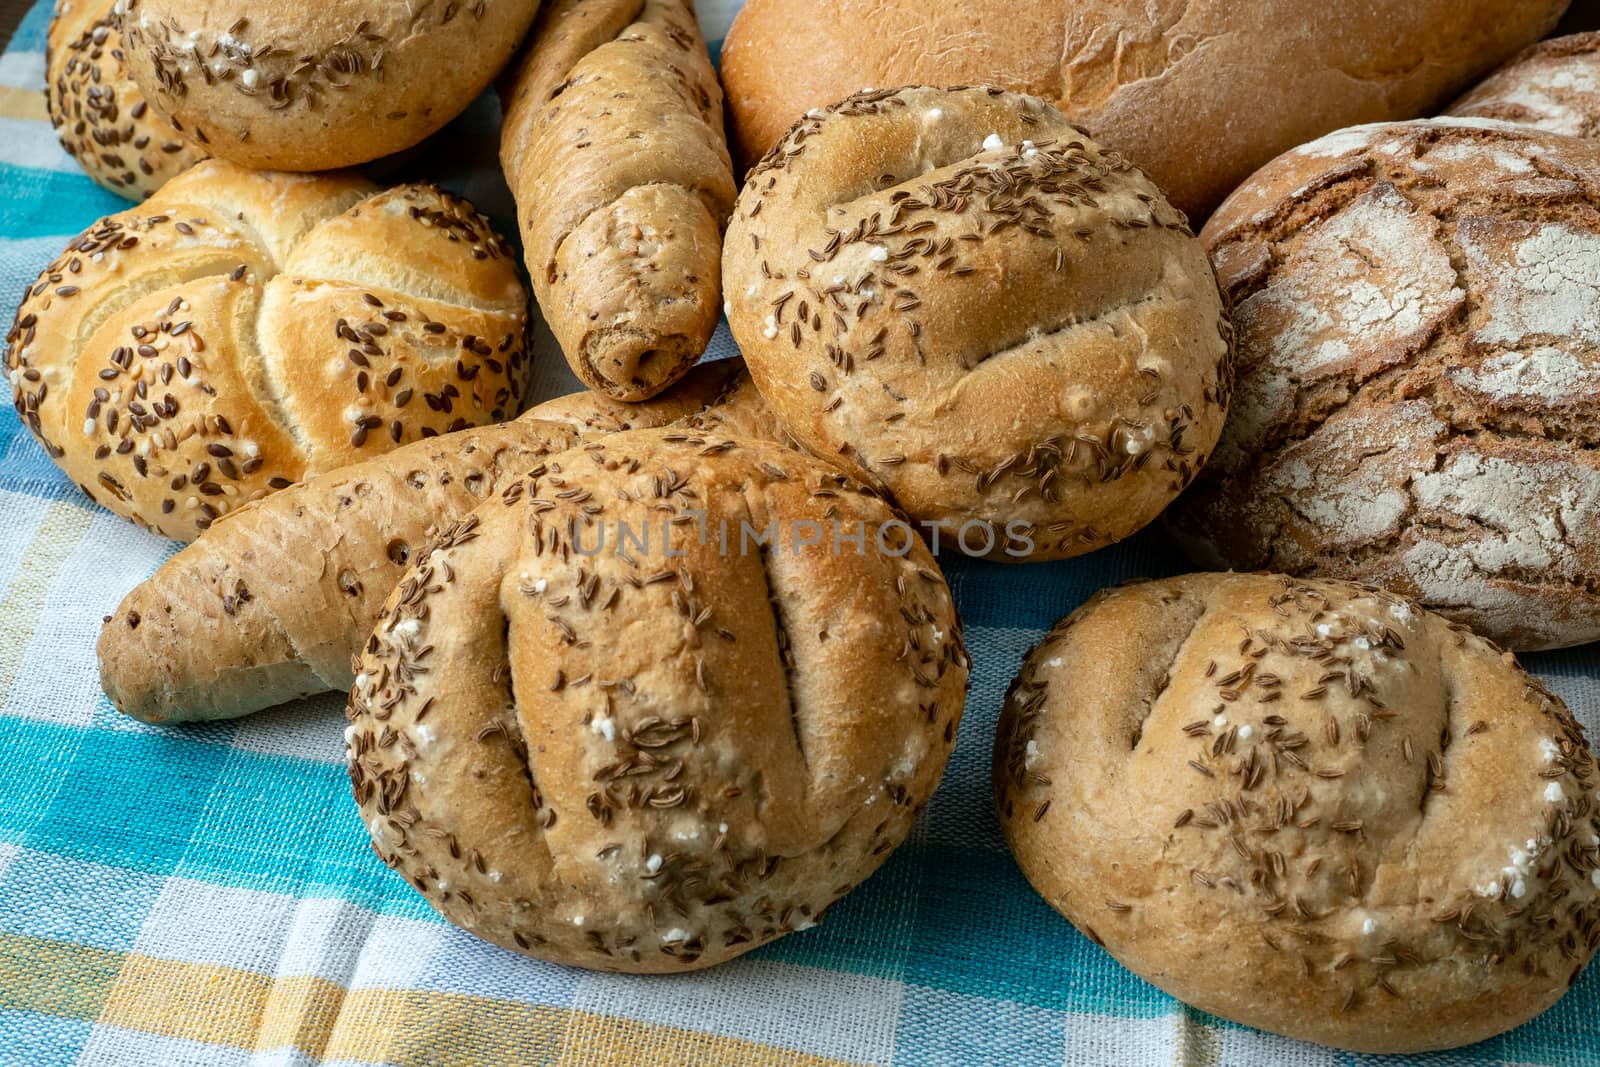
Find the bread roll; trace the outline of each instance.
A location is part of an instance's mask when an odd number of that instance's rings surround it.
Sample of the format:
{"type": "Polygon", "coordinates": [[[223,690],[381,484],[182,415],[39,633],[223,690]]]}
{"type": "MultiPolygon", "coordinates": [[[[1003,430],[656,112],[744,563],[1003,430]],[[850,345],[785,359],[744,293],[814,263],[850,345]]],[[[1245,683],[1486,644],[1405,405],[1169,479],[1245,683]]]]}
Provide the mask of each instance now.
{"type": "Polygon", "coordinates": [[[46,99],[48,113],[64,149],[77,159],[91,178],[114,193],[135,200],[144,199],[170,179],[207,156],[204,147],[191,143],[176,123],[150,110],[149,105],[127,72],[115,0],[60,0],[50,23],[47,41],[46,99]]]}
{"type": "Polygon", "coordinates": [[[1450,115],[1495,119],[1530,125],[1555,133],[1588,138],[1600,138],[1600,31],[1555,38],[1529,47],[1450,107],[1450,115]]]}
{"type": "Polygon", "coordinates": [[[912,517],[939,530],[944,543],[998,559],[1051,559],[1080,554],[1128,536],[1154,518],[1194,475],[1221,430],[1229,387],[1227,325],[1214,279],[1202,249],[1180,216],[1136,168],[1081,136],[1046,102],[997,90],[915,88],[858,95],[800,122],[751,174],[730,225],[724,258],[729,322],[757,385],[780,420],[804,447],[887,489],[912,517]]]}
{"type": "Polygon", "coordinates": [[[189,541],[223,513],[289,483],[427,436],[510,417],[518,411],[526,377],[526,293],[503,241],[467,202],[429,186],[405,186],[382,192],[350,175],[304,176],[254,172],[213,159],[172,180],[142,207],[102,219],[70,243],[27,292],[8,336],[4,363],[19,414],[59,466],[93,498],[117,513],[173,538],[189,541]]]}
{"type": "Polygon", "coordinates": [[[733,358],[700,363],[671,388],[647,401],[634,403],[622,402],[589,390],[583,390],[546,401],[529,410],[528,416],[571,426],[586,437],[629,430],[661,427],[693,415],[719,402],[735,381],[749,380],[742,359],[733,358]]]}
{"type": "Polygon", "coordinates": [[[1471,1044],[1521,1024],[1557,1002],[1593,955],[1600,933],[1595,764],[1578,724],[1560,701],[1491,644],[1392,595],[1351,585],[1268,576],[1201,574],[1104,591],[1062,623],[1028,657],[1004,704],[995,750],[994,785],[1005,836],[1030,882],[1050,904],[1135,973],[1204,1011],[1296,1038],[1367,1052],[1415,1052],[1471,1044]]]}
{"type": "Polygon", "coordinates": [[[1600,420],[1600,145],[1479,119],[1378,125],[1344,131],[1287,154],[1254,177],[1221,208],[1203,233],[1232,304],[1239,345],[1234,410],[1213,460],[1174,515],[1173,525],[1202,566],[1356,579],[1384,585],[1515,649],[1560,647],[1600,637],[1600,420]]]}
{"type": "Polygon", "coordinates": [[[575,374],[594,390],[623,401],[646,400],[682,377],[704,351],[718,322],[721,230],[736,193],[723,130],[721,93],[689,0],[556,0],[545,9],[506,87],[501,160],[518,205],[528,267],[542,311],[575,374]]]}
{"type": "Polygon", "coordinates": [[[745,160],[758,159],[806,109],[827,105],[865,87],[885,88],[911,84],[994,84],[1048,98],[1077,126],[1142,167],[1180,209],[1201,219],[1249,174],[1281,151],[1353,123],[1405,118],[1435,110],[1510,55],[1553,29],[1568,0],[1373,0],[1356,6],[1308,0],[967,0],[748,0],[738,12],[722,52],[722,67],[737,148],[745,160]]]}
{"type": "Polygon", "coordinates": [[[400,583],[360,661],[347,731],[351,783],[378,852],[451,921],[505,948],[557,962],[604,970],[668,972],[709,966],[820,920],[825,909],[872,872],[903,839],[943,773],[962,709],[968,666],[950,593],[929,552],[902,523],[887,539],[901,554],[872,551],[874,532],[893,522],[893,511],[830,467],[770,444],[657,430],[612,435],[555,458],[455,525],[400,583]],[[868,550],[834,552],[829,530],[866,528],[868,550]],[[772,533],[765,545],[742,539],[742,529],[772,533]],[[619,540],[623,524],[650,544],[619,540]]]}
{"type": "Polygon", "coordinates": [[[144,95],[163,113],[179,121],[217,155],[248,167],[298,171],[325,170],[367,162],[415,145],[458,115],[486,88],[509,59],[535,16],[539,0],[430,0],[387,4],[364,0],[291,0],[263,5],[240,0],[121,0],[128,68],[144,95]]]}

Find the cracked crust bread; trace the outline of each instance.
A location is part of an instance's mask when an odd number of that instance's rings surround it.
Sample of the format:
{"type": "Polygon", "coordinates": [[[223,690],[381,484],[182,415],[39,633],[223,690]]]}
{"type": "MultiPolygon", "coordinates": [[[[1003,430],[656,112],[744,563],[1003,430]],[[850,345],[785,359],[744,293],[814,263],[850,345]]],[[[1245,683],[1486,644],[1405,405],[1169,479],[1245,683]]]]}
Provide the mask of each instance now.
{"type": "Polygon", "coordinates": [[[803,447],[888,490],[906,513],[956,541],[967,523],[987,524],[961,539],[965,551],[998,559],[1053,559],[1085,553],[1128,536],[1152,520],[1195,474],[1220,433],[1229,391],[1229,331],[1216,283],[1202,247],[1152,183],[1127,161],[1089,141],[1043,100],[988,88],[914,88],[859,94],[799,122],[749,176],[728,231],[723,263],[729,323],[757,386],[775,414],[803,447]]]}
{"type": "Polygon", "coordinates": [[[179,122],[216,155],[255,169],[318,171],[358,165],[412,147],[456,117],[491,83],[513,54],[537,13],[539,0],[410,0],[400,4],[365,0],[118,0],[129,72],[153,107],[179,122]]]}
{"type": "Polygon", "coordinates": [[[909,84],[993,84],[1049,99],[1078,127],[1139,165],[1180,209],[1201,220],[1240,182],[1279,153],[1329,131],[1357,123],[1409,118],[1439,109],[1479,77],[1554,28],[1568,0],[1372,0],[1356,6],[1291,0],[967,0],[748,0],[738,12],[724,46],[721,65],[737,152],[745,162],[757,160],[806,110],[830,104],[866,87],[882,89],[909,84]]]}
{"type": "Polygon", "coordinates": [[[1515,649],[1574,645],[1600,637],[1600,451],[1596,406],[1600,401],[1600,144],[1486,120],[1451,119],[1353,128],[1283,155],[1234,194],[1202,233],[1230,302],[1237,334],[1236,385],[1228,426],[1211,462],[1171,515],[1173,528],[1202,566],[1360,580],[1388,587],[1515,649]]]}
{"type": "Polygon", "coordinates": [[[172,180],[145,204],[102,219],[72,241],[27,290],[5,342],[4,366],[20,417],[54,460],[90,497],[114,512],[174,539],[190,541],[222,514],[293,482],[425,437],[513,417],[519,410],[527,376],[527,293],[506,243],[468,202],[431,186],[409,185],[381,191],[350,173],[307,175],[253,171],[213,158],[172,180]]]}
{"type": "Polygon", "coordinates": [[[774,444],[658,429],[613,435],[552,458],[454,526],[399,584],[361,658],[351,697],[347,750],[351,782],[377,851],[449,921],[510,950],[582,968],[649,973],[705,968],[821,920],[824,911],[876,869],[905,836],[942,775],[963,708],[968,664],[949,590],[930,553],[902,523],[904,554],[834,552],[827,539],[808,546],[811,524],[890,524],[892,509],[835,469],[774,444]],[[651,546],[597,538],[625,522],[651,546]],[[739,540],[740,523],[776,533],[765,547],[739,540]]]}
{"type": "Polygon", "coordinates": [[[204,148],[191,142],[178,124],[154,111],[127,72],[116,0],[61,0],[54,12],[47,36],[46,100],[48,113],[62,145],[94,180],[117,195],[141,201],[173,177],[208,156],[204,148]]]}
{"type": "Polygon", "coordinates": [[[1576,979],[1600,942],[1600,878],[1595,765],[1579,725],[1560,701],[1492,644],[1393,595],[1348,584],[1259,575],[1201,574],[1104,590],[1058,626],[1029,654],[1003,708],[994,754],[995,797],[1006,839],[1034,889],[1082,931],[1138,975],[1201,1010],[1291,1037],[1365,1052],[1416,1052],[1470,1044],[1518,1026],[1553,1005],[1576,979]]]}
{"type": "Polygon", "coordinates": [[[639,401],[659,393],[683,375],[705,351],[719,319],[722,229],[737,192],[724,133],[721,89],[689,0],[555,0],[546,8],[501,90],[506,112],[499,158],[517,203],[527,265],[542,312],[575,374],[590,388],[619,400],[639,401]]]}
{"type": "Polygon", "coordinates": [[[438,533],[547,455],[612,432],[666,426],[696,415],[719,424],[739,422],[748,405],[728,403],[731,382],[749,381],[737,359],[699,366],[670,390],[644,403],[626,404],[584,391],[542,403],[510,423],[468,429],[406,445],[375,459],[344,466],[231,512],[129,593],[103,626],[98,651],[102,687],[118,711],[151,723],[232,718],[326,690],[348,690],[355,674],[349,665],[374,626],[385,599],[413,558],[438,533]]]}
{"type": "Polygon", "coordinates": [[[1552,39],[1530,46],[1449,108],[1449,115],[1495,119],[1534,126],[1550,132],[1593,139],[1600,138],[1600,32],[1587,32],[1552,39]]]}

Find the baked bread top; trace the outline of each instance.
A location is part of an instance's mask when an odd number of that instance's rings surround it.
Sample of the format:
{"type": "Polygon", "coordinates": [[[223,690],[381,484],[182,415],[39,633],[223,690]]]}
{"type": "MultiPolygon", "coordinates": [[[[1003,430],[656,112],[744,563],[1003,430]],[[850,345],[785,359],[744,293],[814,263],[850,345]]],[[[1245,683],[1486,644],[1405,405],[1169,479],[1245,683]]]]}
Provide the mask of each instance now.
{"type": "Polygon", "coordinates": [[[413,185],[381,191],[349,173],[309,176],[254,171],[211,159],[174,179],[141,207],[104,218],[75,239],[28,290],[8,335],[4,364],[20,416],[51,456],[92,498],[124,516],[179,540],[190,540],[220,514],[295,480],[424,437],[516,415],[527,375],[525,345],[527,294],[504,242],[469,203],[433,187],[413,185]]]}
{"type": "Polygon", "coordinates": [[[324,170],[367,162],[412,146],[458,115],[486,88],[509,59],[535,16],[539,0],[426,0],[407,4],[358,0],[119,0],[129,72],[155,108],[179,121],[217,155],[250,167],[301,171],[324,170]]]}
{"type": "Polygon", "coordinates": [[[871,550],[875,531],[894,519],[888,506],[824,464],[771,444],[671,430],[638,430],[605,438],[548,460],[447,532],[401,581],[359,663],[348,734],[351,781],[379,854],[450,920],[497,944],[549,960],[598,969],[665,973],[710,965],[821,919],[822,911],[871,873],[903,838],[940,778],[962,711],[968,666],[948,588],[927,550],[902,524],[888,533],[899,554],[871,550]],[[830,531],[867,524],[867,551],[834,551],[830,531]]]}
{"type": "Polygon", "coordinates": [[[1600,33],[1590,32],[1555,38],[1530,46],[1451,106],[1449,115],[1495,119],[1535,126],[1553,133],[1590,138],[1600,137],[1600,33]]]}
{"type": "Polygon", "coordinates": [[[1600,145],[1483,119],[1448,119],[1353,128],[1285,154],[1230,197],[1202,233],[1230,301],[1238,335],[1234,405],[1222,443],[1172,521],[1203,565],[1368,580],[1413,597],[1511,648],[1530,649],[1574,644],[1600,637],[1600,462],[1600,419],[1600,145]]]}
{"type": "Polygon", "coordinates": [[[1516,1026],[1553,1005],[1593,954],[1600,936],[1600,845],[1595,762],[1569,710],[1507,655],[1461,627],[1392,595],[1356,586],[1262,575],[1201,574],[1103,591],[1061,624],[1029,656],[1005,703],[995,751],[994,780],[1002,826],[1024,872],[1048,902],[1135,972],[1200,1009],[1293,1037],[1368,1052],[1410,1052],[1469,1044],[1516,1026]]]}
{"type": "Polygon", "coordinates": [[[966,550],[1000,559],[1051,559],[1089,551],[1128,535],[1155,517],[1199,469],[1220,431],[1229,390],[1228,327],[1206,257],[1181,216],[1139,170],[1088,140],[1041,99],[986,88],[910,88],[860,94],[803,118],[749,176],[729,228],[723,267],[729,322],[758,388],[801,445],[886,488],[913,519],[944,524],[947,545],[972,521],[966,550]]]}

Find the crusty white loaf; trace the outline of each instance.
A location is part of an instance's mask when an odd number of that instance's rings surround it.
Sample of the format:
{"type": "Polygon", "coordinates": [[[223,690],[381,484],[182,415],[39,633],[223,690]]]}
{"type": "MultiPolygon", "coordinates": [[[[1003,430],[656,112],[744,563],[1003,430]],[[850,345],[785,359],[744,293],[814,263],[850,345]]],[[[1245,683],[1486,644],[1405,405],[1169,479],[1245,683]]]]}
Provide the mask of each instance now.
{"type": "Polygon", "coordinates": [[[117,194],[136,200],[146,198],[165,182],[207,156],[205,148],[190,141],[178,123],[154,112],[126,70],[119,16],[115,10],[116,0],[60,0],[50,24],[47,42],[46,98],[49,115],[64,148],[73,155],[91,178],[117,194]]]}
{"type": "Polygon", "coordinates": [[[537,12],[539,0],[410,0],[400,4],[367,0],[119,0],[129,71],[153,106],[182,123],[215,154],[249,167],[310,172],[360,164],[413,146],[463,111],[490,83],[512,55],[537,12]]]}
{"type": "Polygon", "coordinates": [[[995,748],[994,783],[1002,827],[1023,871],[1049,903],[1136,973],[1199,1009],[1300,1039],[1369,1052],[1413,1052],[1470,1044],[1519,1025],[1557,1002],[1592,956],[1600,939],[1600,848],[1596,767],[1580,728],[1564,705],[1505,654],[1461,627],[1394,596],[1351,585],[1259,575],[1201,574],[1104,591],[1056,628],[1028,657],[1005,702],[995,748]]]}
{"type": "Polygon", "coordinates": [[[94,499],[127,518],[180,540],[190,540],[222,514],[293,481],[428,436],[507,418],[517,413],[527,375],[525,345],[527,294],[505,243],[468,203],[431,186],[405,186],[381,192],[348,173],[310,176],[251,171],[213,159],[173,180],[141,207],[103,219],[72,241],[26,293],[8,336],[4,363],[18,412],[55,461],[94,499]]]}
{"type": "Polygon", "coordinates": [[[869,543],[894,512],[833,468],[773,444],[659,429],[613,435],[551,459],[448,531],[402,580],[362,657],[351,697],[348,754],[351,783],[378,852],[450,920],[499,945],[552,961],[605,970],[668,972],[709,966],[808,925],[876,868],[903,839],[938,782],[955,737],[969,670],[948,588],[927,550],[902,524],[886,532],[897,553],[835,551],[826,530],[866,524],[869,543]]]}

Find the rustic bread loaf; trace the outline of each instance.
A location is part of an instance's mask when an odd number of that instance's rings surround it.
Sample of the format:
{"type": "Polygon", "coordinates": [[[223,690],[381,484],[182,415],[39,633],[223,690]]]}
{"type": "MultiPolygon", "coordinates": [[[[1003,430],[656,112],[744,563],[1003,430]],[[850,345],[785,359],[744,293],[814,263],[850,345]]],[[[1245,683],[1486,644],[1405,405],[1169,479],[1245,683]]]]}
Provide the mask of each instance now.
{"type": "Polygon", "coordinates": [[[1172,522],[1203,565],[1363,580],[1390,587],[1510,647],[1529,649],[1575,644],[1600,638],[1600,419],[1600,145],[1484,120],[1456,119],[1355,128],[1288,153],[1253,178],[1221,208],[1203,233],[1231,302],[1239,339],[1234,410],[1214,458],[1172,522]]]}
{"type": "Polygon", "coordinates": [[[746,161],[759,158],[801,114],[864,88],[922,84],[994,84],[1050,99],[1077,126],[1142,167],[1179,208],[1201,219],[1250,173],[1284,150],[1342,126],[1431,113],[1521,48],[1553,30],[1568,0],[1372,0],[1355,6],[1304,0],[1090,0],[1065,3],[1042,0],[748,0],[739,11],[723,49],[721,65],[737,148],[746,161]]]}
{"type": "Polygon", "coordinates": [[[249,167],[299,171],[325,170],[367,162],[415,145],[463,111],[489,84],[511,57],[535,16],[539,0],[432,0],[387,4],[364,0],[281,0],[266,4],[237,0],[119,0],[129,72],[156,109],[180,122],[217,155],[249,167]]]}
{"type": "Polygon", "coordinates": [[[240,504],[292,482],[426,436],[511,417],[518,411],[526,377],[526,293],[504,242],[467,202],[429,186],[405,186],[381,192],[351,175],[302,176],[252,171],[212,159],[174,179],[142,206],[101,220],[73,241],[28,290],[8,336],[4,363],[19,414],[56,462],[94,499],[126,518],[185,541],[240,504]]]}
{"type": "Polygon", "coordinates": [[[629,430],[660,427],[694,415],[713,405],[717,405],[735,382],[749,380],[742,359],[733,358],[700,363],[666,391],[644,402],[623,402],[589,390],[583,390],[548,400],[527,411],[530,417],[569,425],[586,437],[629,430]]]}
{"type": "Polygon", "coordinates": [[[1056,628],[1028,657],[1005,702],[995,749],[994,784],[1003,831],[1026,876],[1048,902],[1131,970],[1201,1010],[1293,1037],[1367,1052],[1414,1052],[1470,1044],[1521,1024],[1559,1000],[1594,953],[1600,936],[1600,883],[1595,764],[1579,726],[1561,702],[1488,641],[1394,596],[1350,585],[1259,575],[1203,574],[1104,591],[1056,628]]]}
{"type": "Polygon", "coordinates": [[[721,230],[736,193],[723,130],[721,93],[689,0],[554,0],[543,13],[503,92],[506,115],[501,144],[501,161],[518,206],[528,268],[542,312],[576,375],[594,390],[627,402],[649,398],[680,378],[704,351],[716,326],[720,304],[721,230]]]}
{"type": "Polygon", "coordinates": [[[1496,119],[1534,126],[1556,133],[1589,138],[1600,137],[1600,32],[1587,32],[1548,40],[1527,48],[1449,108],[1449,115],[1496,119]]]}
{"type": "Polygon", "coordinates": [[[454,526],[400,583],[362,656],[351,697],[347,755],[354,791],[378,852],[453,923],[516,952],[607,971],[664,972],[709,966],[819,920],[824,910],[873,871],[902,840],[942,774],[962,711],[968,666],[948,588],[928,551],[902,523],[888,537],[902,553],[834,551],[829,531],[864,524],[870,541],[894,512],[829,466],[771,444],[660,429],[616,434],[556,457],[454,526]],[[743,527],[773,534],[765,545],[740,540],[743,527]],[[615,540],[624,524],[651,544],[615,540]]]}
{"type": "Polygon", "coordinates": [[[64,149],[77,159],[91,178],[116,194],[135,200],[145,199],[168,180],[207,156],[204,147],[190,142],[179,125],[153,111],[127,72],[116,0],[59,0],[49,27],[46,50],[46,108],[64,149]]]}
{"type": "Polygon", "coordinates": [[[531,414],[510,423],[470,429],[408,444],[378,457],[336,469],[231,512],[129,593],[103,627],[98,646],[102,686],[117,710],[148,722],[176,722],[239,717],[295,698],[351,686],[351,659],[365,641],[391,589],[436,533],[492,495],[501,484],[536,467],[543,456],[572,447],[580,436],[568,426],[532,419],[531,414]]]}
{"type": "Polygon", "coordinates": [[[1049,560],[1089,551],[1129,535],[1153,519],[1193,476],[1221,430],[1229,387],[1227,326],[1215,281],[1199,242],[1150,181],[1119,156],[1082,137],[1046,102],[998,90],[912,88],[861,94],[802,120],[750,175],[729,228],[724,261],[729,321],[755,382],[779,419],[804,447],[889,490],[906,512],[975,555],[1049,560]]]}

